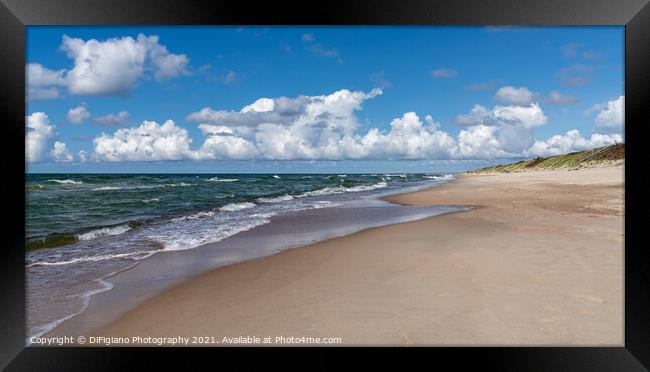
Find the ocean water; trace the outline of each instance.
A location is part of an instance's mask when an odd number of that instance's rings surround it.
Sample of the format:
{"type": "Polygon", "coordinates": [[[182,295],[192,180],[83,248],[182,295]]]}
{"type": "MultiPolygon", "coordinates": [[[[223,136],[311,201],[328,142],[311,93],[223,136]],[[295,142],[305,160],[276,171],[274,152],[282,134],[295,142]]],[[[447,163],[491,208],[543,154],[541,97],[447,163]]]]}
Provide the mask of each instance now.
{"type": "MultiPolygon", "coordinates": [[[[344,208],[363,198],[376,198],[387,193],[396,193],[430,186],[448,181],[452,176],[441,174],[272,174],[256,175],[234,174],[223,175],[163,174],[129,175],[119,174],[28,174],[26,178],[26,228],[27,318],[28,336],[41,335],[84,311],[93,295],[110,290],[114,286],[107,278],[129,269],[159,252],[188,250],[216,243],[271,222],[275,219],[300,214],[300,219],[315,219],[324,214],[316,212],[325,208],[344,208]]],[[[324,237],[331,236],[323,232],[317,232],[324,237]]]]}

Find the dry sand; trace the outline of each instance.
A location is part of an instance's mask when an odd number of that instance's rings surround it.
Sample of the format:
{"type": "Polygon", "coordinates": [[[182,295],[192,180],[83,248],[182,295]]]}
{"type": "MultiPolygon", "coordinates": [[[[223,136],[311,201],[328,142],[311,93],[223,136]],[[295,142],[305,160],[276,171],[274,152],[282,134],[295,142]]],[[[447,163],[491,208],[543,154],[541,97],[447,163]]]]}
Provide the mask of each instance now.
{"type": "Polygon", "coordinates": [[[127,336],[213,336],[220,341],[223,337],[254,336],[341,337],[343,345],[603,345],[622,346],[624,342],[624,169],[620,167],[488,175],[462,176],[446,185],[419,192],[390,197],[390,201],[406,204],[448,204],[477,206],[472,210],[406,223],[371,229],[257,260],[214,270],[173,288],[139,306],[100,331],[96,335],[127,336]]]}

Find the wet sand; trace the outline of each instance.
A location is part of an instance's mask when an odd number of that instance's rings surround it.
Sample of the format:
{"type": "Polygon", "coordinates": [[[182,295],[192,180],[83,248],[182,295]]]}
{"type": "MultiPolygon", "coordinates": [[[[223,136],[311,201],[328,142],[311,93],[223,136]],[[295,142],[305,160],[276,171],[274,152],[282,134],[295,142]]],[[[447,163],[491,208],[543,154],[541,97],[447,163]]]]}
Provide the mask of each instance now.
{"type": "Polygon", "coordinates": [[[220,342],[226,337],[250,336],[265,337],[340,337],[342,345],[623,345],[624,247],[624,169],[619,167],[487,175],[463,175],[448,184],[413,193],[387,197],[390,202],[412,205],[468,205],[476,208],[417,221],[374,228],[263,258],[213,270],[176,286],[146,301],[94,334],[106,336],[209,336],[220,342]]]}

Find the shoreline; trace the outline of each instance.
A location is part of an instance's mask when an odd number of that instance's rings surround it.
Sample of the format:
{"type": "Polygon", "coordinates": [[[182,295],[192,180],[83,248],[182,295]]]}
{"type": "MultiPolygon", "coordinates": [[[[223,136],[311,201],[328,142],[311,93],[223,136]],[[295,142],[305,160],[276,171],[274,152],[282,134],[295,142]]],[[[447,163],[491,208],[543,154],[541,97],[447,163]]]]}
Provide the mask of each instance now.
{"type": "Polygon", "coordinates": [[[343,345],[623,345],[623,167],[499,175],[463,175],[446,184],[411,193],[388,196],[383,200],[404,205],[452,205],[475,206],[463,213],[451,213],[415,221],[370,228],[359,232],[206,272],[158,294],[94,333],[103,336],[215,336],[219,341],[223,337],[252,336],[341,337],[343,345]]]}
{"type": "Polygon", "coordinates": [[[436,187],[441,183],[434,183],[427,186],[411,184],[396,190],[381,189],[379,195],[370,194],[357,199],[354,194],[344,194],[353,199],[343,207],[337,205],[327,208],[299,210],[287,215],[276,216],[273,220],[249,230],[241,232],[221,241],[206,244],[192,249],[161,252],[95,281],[109,284],[109,292],[103,283],[101,289],[90,291],[90,297],[84,299],[84,309],[51,323],[57,325],[45,331],[45,336],[85,335],[99,329],[140,304],[145,300],[209,271],[225,267],[268,257],[289,249],[299,248],[330,239],[353,234],[366,229],[427,218],[460,209],[454,206],[443,206],[407,207],[384,201],[382,197],[436,187]]]}

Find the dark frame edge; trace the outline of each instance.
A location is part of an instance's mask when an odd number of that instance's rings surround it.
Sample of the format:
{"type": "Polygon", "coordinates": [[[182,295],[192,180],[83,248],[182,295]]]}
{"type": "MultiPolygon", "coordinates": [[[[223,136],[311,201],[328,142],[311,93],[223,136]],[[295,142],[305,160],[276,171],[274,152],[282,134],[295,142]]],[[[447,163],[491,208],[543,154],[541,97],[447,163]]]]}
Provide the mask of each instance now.
{"type": "MultiPolygon", "coordinates": [[[[650,305],[650,263],[646,260],[639,260],[645,247],[641,230],[645,228],[639,218],[628,218],[627,208],[643,198],[643,192],[649,188],[648,177],[638,177],[633,182],[631,172],[625,172],[625,202],[626,210],[625,233],[625,274],[626,278],[625,295],[625,348],[645,366],[650,366],[650,326],[648,320],[650,305]]],[[[633,86],[635,94],[627,96],[625,101],[626,123],[626,167],[643,166],[645,158],[643,144],[633,140],[643,136],[642,128],[648,120],[640,114],[650,101],[650,46],[650,3],[647,3],[626,25],[626,66],[625,79],[626,91],[633,86]]]]}
{"type": "MultiPolygon", "coordinates": [[[[535,367],[585,369],[597,363],[605,369],[640,370],[650,365],[650,329],[647,322],[647,311],[650,307],[650,266],[647,261],[635,260],[643,246],[638,211],[635,219],[626,218],[626,244],[626,254],[625,348],[488,348],[484,349],[462,348],[457,352],[444,351],[433,353],[437,356],[467,357],[463,353],[483,357],[486,363],[504,362],[503,358],[510,358],[509,368],[535,367]],[[555,358],[562,359],[567,365],[552,364],[555,358]]],[[[639,127],[644,124],[639,114],[650,99],[650,50],[642,50],[650,45],[650,6],[647,1],[629,0],[613,14],[602,6],[609,1],[598,1],[595,7],[600,16],[581,16],[573,19],[578,9],[593,11],[592,5],[583,1],[581,6],[574,6],[567,12],[558,11],[558,3],[554,1],[548,15],[522,16],[522,10],[491,18],[493,24],[535,24],[539,25],[576,24],[586,25],[597,24],[626,24],[626,91],[634,85],[635,94],[626,98],[626,120],[630,125],[626,128],[627,166],[638,164],[642,165],[643,149],[639,143],[639,127]]],[[[24,71],[25,24],[136,24],[173,24],[171,2],[164,1],[162,6],[152,14],[145,14],[146,0],[136,6],[145,7],[120,19],[132,10],[126,1],[106,14],[101,6],[92,11],[93,16],[83,19],[78,16],[99,2],[94,0],[83,2],[87,9],[76,9],[72,15],[62,16],[60,4],[82,3],[74,0],[52,1],[29,0],[23,1],[3,0],[0,4],[0,56],[7,71],[24,71]],[[33,12],[34,7],[46,6],[41,13],[33,12]]],[[[0,343],[0,368],[25,366],[44,367],[41,358],[59,359],[71,353],[70,349],[24,348],[25,321],[24,288],[17,290],[15,281],[24,281],[24,259],[21,238],[11,236],[5,240],[8,249],[0,250],[3,267],[0,288],[3,315],[0,319],[0,328],[4,333],[0,343]]],[[[3,151],[5,168],[24,173],[24,159],[14,154],[24,153],[24,98],[25,84],[23,74],[12,75],[3,72],[1,80],[5,89],[0,90],[0,102],[6,123],[7,136],[21,141],[9,141],[3,151]]],[[[479,14],[483,9],[473,9],[476,13],[464,18],[463,6],[456,6],[459,11],[443,14],[435,13],[441,6],[434,6],[414,16],[399,11],[393,19],[392,8],[383,0],[365,2],[378,6],[361,24],[407,24],[413,21],[423,24],[470,24],[491,16],[494,12],[479,14]]],[[[181,21],[175,24],[189,24],[196,20],[202,23],[225,24],[265,24],[269,22],[255,22],[263,18],[258,11],[251,21],[234,14],[232,6],[224,5],[225,13],[216,16],[214,12],[201,13],[201,7],[209,5],[204,0],[188,1],[187,12],[179,13],[181,21]]],[[[353,11],[342,19],[347,4],[336,2],[340,14],[329,12],[316,19],[307,18],[303,23],[326,24],[353,24],[362,13],[360,7],[353,6],[353,11]]],[[[626,206],[639,199],[648,185],[648,181],[637,177],[633,182],[631,172],[626,172],[626,206]]],[[[99,355],[89,349],[74,349],[82,357],[76,362],[63,362],[64,366],[80,365],[93,368],[92,358],[99,355]]],[[[103,354],[101,366],[115,363],[114,357],[131,356],[139,350],[115,349],[103,354]]],[[[13,201],[6,213],[16,217],[19,223],[24,223],[24,198],[13,201]]],[[[25,195],[21,177],[9,183],[8,192],[25,195]]],[[[270,23],[301,24],[294,18],[279,18],[270,23]]],[[[519,6],[516,1],[498,0],[499,4],[510,4],[511,9],[519,6]]],[[[311,349],[310,354],[323,356],[321,349],[311,349]]],[[[275,349],[279,356],[288,356],[285,352],[275,349]]],[[[406,8],[418,2],[408,0],[406,8]]],[[[269,348],[262,353],[270,357],[269,348]]],[[[277,355],[269,359],[278,362],[277,355]]]]}
{"type": "MultiPolygon", "coordinates": [[[[2,147],[3,169],[15,174],[25,170],[24,158],[16,154],[24,154],[24,141],[25,83],[24,79],[25,59],[25,26],[4,4],[0,3],[0,57],[3,67],[0,94],[0,106],[6,138],[13,139],[5,142],[2,147]],[[22,76],[17,72],[23,72],[22,76]]],[[[24,257],[23,240],[17,231],[11,231],[3,237],[5,245],[0,251],[0,262],[4,265],[0,282],[0,308],[3,314],[0,318],[0,328],[4,334],[0,341],[0,368],[4,368],[24,347],[25,321],[24,257]],[[21,280],[23,285],[16,286],[21,280]]],[[[9,218],[24,224],[24,192],[23,177],[7,179],[4,191],[11,195],[4,211],[9,218]],[[14,199],[18,194],[23,197],[14,199]]],[[[24,227],[20,231],[24,231],[24,227]]]]}

